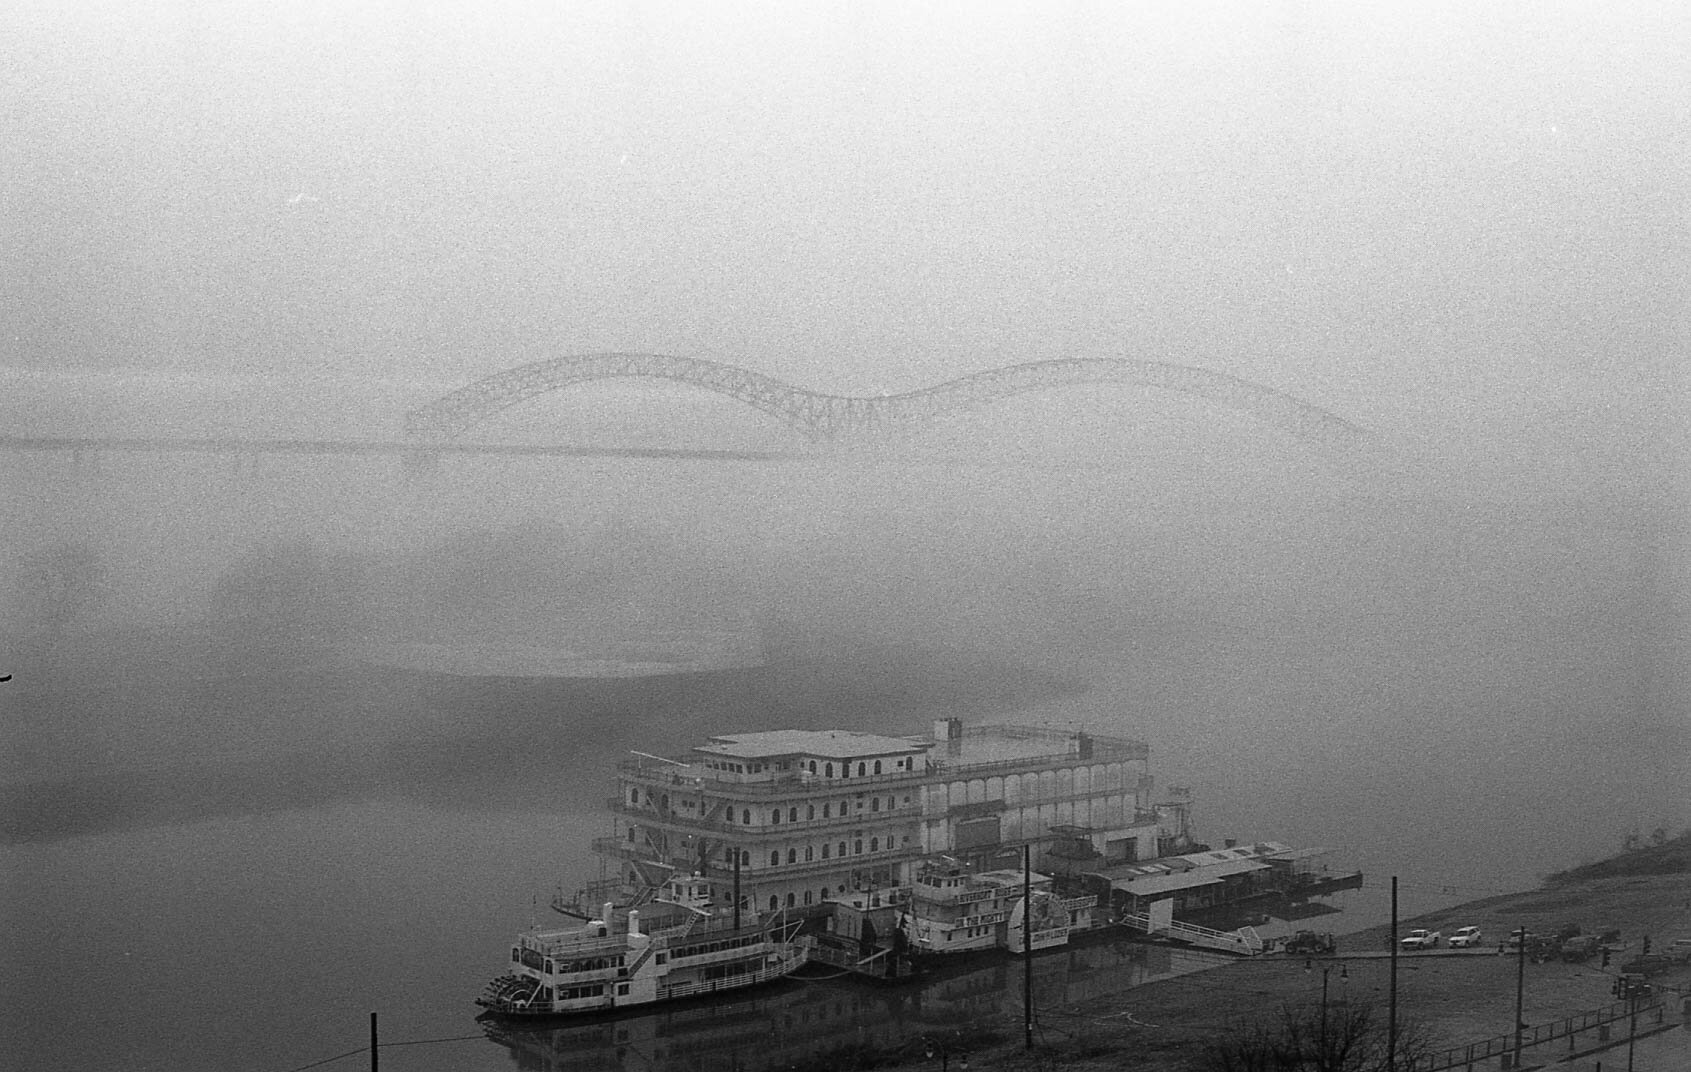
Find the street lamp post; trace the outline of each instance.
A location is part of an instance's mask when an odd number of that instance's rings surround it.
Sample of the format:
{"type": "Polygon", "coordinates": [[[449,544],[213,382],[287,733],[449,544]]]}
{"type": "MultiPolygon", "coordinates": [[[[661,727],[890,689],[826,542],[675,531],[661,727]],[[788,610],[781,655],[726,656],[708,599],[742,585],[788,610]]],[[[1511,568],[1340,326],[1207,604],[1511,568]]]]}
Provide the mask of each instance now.
{"type": "MultiPolygon", "coordinates": [[[[1329,976],[1334,963],[1329,962],[1322,967],[1322,988],[1319,1043],[1324,1063],[1327,1049],[1329,976]]],[[[1340,982],[1348,981],[1348,966],[1340,964],[1341,971],[1340,982]]],[[[1306,960],[1305,973],[1313,971],[1313,960],[1306,960]]]]}

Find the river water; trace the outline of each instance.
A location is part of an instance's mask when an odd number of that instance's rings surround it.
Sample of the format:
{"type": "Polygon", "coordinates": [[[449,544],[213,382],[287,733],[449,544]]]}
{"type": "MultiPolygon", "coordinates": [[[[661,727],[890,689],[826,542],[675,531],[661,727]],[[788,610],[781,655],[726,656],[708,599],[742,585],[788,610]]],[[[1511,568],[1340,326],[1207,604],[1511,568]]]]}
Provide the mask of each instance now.
{"type": "MultiPolygon", "coordinates": [[[[365,1045],[372,1010],[387,1041],[474,1037],[384,1051],[383,1069],[564,1068],[586,1041],[543,1033],[503,1045],[480,1032],[471,1002],[554,888],[594,877],[588,852],[618,754],[681,749],[712,733],[794,726],[920,733],[932,717],[1041,722],[1149,740],[1157,786],[1190,786],[1199,836],[1332,847],[1334,865],[1362,868],[1370,883],[1316,927],[1340,932],[1384,920],[1386,877],[1401,874],[1405,915],[1534,884],[1542,872],[1612,852],[1626,833],[1688,822],[1686,544],[1653,501],[1393,495],[1294,487],[1252,492],[1095,470],[484,465],[409,484],[358,463],[301,463],[234,475],[212,464],[146,460],[73,471],[42,461],[0,475],[0,490],[35,505],[16,562],[72,533],[111,560],[112,600],[73,652],[8,655],[0,754],[0,1033],[12,1063],[29,1069],[291,1069],[365,1045]],[[748,667],[667,684],[573,685],[415,673],[296,643],[301,629],[346,636],[367,624],[362,605],[398,576],[392,597],[422,644],[496,643],[588,605],[620,628],[740,627],[749,614],[804,672],[748,667]],[[271,616],[253,636],[206,635],[217,601],[271,616]],[[358,600],[339,599],[346,562],[368,566],[358,600]],[[118,644],[101,626],[161,627],[118,644]],[[811,649],[853,659],[805,662],[811,649]]],[[[914,996],[799,983],[693,1026],[686,1015],[627,1025],[626,1067],[663,1067],[659,1051],[750,1068],[771,1051],[760,1032],[828,1046],[861,1032],[883,1041],[1011,1016],[1003,978],[969,977],[989,997],[948,1021],[914,996]]],[[[1173,971],[1135,949],[1087,952],[1072,971],[1041,968],[1052,1009],[1070,988],[1173,971]]]]}
{"type": "MultiPolygon", "coordinates": [[[[0,849],[7,886],[7,948],[0,971],[0,1014],[14,1067],[35,1069],[286,1070],[362,1047],[375,1011],[383,1044],[454,1038],[382,1051],[384,1070],[482,1070],[577,1068],[764,1069],[802,1055],[860,1044],[888,1046],[995,1030],[1013,1037],[1021,1028],[1021,965],[1008,961],[969,968],[922,987],[876,988],[841,979],[786,983],[726,1001],[577,1027],[483,1031],[472,1003],[484,982],[503,971],[507,941],[532,920],[555,925],[543,893],[558,882],[589,877],[582,847],[601,825],[593,815],[433,808],[398,800],[377,800],[270,814],[214,819],[0,849]]],[[[1213,965],[1215,956],[1119,941],[1036,957],[1035,1005],[1047,1030],[1073,1030],[1062,1010],[1068,1003],[1213,965]]],[[[362,1055],[328,1067],[366,1068],[362,1055]]]]}

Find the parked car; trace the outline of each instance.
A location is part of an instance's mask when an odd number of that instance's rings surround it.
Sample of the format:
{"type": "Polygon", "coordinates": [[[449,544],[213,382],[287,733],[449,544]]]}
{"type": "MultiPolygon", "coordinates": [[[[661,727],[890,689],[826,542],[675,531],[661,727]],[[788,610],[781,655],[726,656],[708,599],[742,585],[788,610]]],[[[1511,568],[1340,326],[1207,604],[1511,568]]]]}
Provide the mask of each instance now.
{"type": "Polygon", "coordinates": [[[1318,955],[1323,956],[1332,954],[1336,948],[1332,934],[1322,934],[1309,930],[1300,930],[1284,942],[1285,953],[1299,955],[1318,955]]]}
{"type": "Polygon", "coordinates": [[[1441,940],[1441,933],[1418,928],[1411,931],[1400,942],[1401,947],[1407,950],[1436,948],[1441,940]]]}
{"type": "Polygon", "coordinates": [[[1448,941],[1449,948],[1467,948],[1479,945],[1483,937],[1481,928],[1474,926],[1464,926],[1453,932],[1448,941]]]}

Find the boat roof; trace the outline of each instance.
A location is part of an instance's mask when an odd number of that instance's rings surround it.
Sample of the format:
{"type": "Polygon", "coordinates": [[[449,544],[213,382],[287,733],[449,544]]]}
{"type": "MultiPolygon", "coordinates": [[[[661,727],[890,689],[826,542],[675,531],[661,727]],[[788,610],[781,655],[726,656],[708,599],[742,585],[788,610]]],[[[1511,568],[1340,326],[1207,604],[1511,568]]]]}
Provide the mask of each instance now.
{"type": "Polygon", "coordinates": [[[708,743],[694,748],[694,752],[746,759],[770,758],[795,755],[840,759],[876,756],[913,754],[925,751],[930,747],[929,742],[847,730],[808,730],[787,729],[780,730],[713,736],[708,743]]]}
{"type": "Polygon", "coordinates": [[[1180,890],[1220,884],[1221,878],[1210,876],[1189,874],[1168,874],[1148,876],[1130,881],[1116,880],[1111,884],[1116,888],[1140,897],[1174,892],[1180,890]]]}

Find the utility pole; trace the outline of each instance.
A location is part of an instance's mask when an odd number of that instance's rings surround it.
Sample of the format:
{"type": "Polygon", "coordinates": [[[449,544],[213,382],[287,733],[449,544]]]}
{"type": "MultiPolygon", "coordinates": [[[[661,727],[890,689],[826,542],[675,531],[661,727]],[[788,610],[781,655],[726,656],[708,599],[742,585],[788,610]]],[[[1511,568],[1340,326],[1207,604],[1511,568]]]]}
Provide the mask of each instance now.
{"type": "Polygon", "coordinates": [[[1394,875],[1391,879],[1391,912],[1389,956],[1390,960],[1388,1010],[1388,1029],[1386,1063],[1387,1072],[1396,1072],[1395,1060],[1397,1037],[1397,961],[1399,948],[1398,931],[1398,878],[1394,875]]]}
{"type": "Polygon", "coordinates": [[[1032,989],[1033,968],[1031,956],[1031,931],[1033,923],[1033,908],[1031,898],[1031,843],[1024,846],[1023,950],[1024,968],[1024,1014],[1025,1048],[1031,1051],[1033,1047],[1033,1022],[1032,989]]]}
{"type": "Polygon", "coordinates": [[[1514,1040],[1512,1067],[1519,1069],[1521,1059],[1522,1039],[1524,1027],[1523,1015],[1524,1011],[1524,972],[1528,934],[1525,926],[1517,928],[1518,944],[1517,985],[1514,1040]]]}

